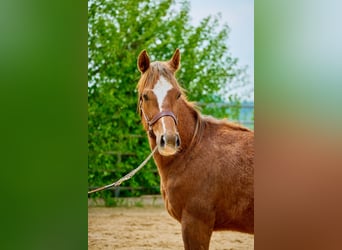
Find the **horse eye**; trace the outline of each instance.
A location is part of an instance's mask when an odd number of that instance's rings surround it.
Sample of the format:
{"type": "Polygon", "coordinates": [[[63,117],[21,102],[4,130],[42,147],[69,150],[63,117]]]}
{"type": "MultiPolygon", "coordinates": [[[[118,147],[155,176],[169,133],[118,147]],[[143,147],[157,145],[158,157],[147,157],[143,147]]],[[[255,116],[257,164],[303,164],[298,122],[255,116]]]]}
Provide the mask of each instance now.
{"type": "Polygon", "coordinates": [[[148,95],[147,94],[143,94],[143,98],[146,102],[148,99],[148,95]]]}
{"type": "Polygon", "coordinates": [[[181,93],[178,93],[177,95],[177,99],[179,99],[181,97],[181,93]]]}

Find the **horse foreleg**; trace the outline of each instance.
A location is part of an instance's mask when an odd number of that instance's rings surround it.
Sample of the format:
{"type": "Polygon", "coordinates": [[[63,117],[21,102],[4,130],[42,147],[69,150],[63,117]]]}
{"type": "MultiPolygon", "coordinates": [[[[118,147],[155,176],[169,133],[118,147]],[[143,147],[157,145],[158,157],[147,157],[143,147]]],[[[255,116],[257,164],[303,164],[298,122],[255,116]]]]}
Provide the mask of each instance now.
{"type": "Polygon", "coordinates": [[[183,213],[181,221],[182,229],[182,234],[184,245],[184,250],[208,250],[211,236],[213,229],[213,222],[204,220],[201,218],[197,218],[187,213],[183,213]]]}

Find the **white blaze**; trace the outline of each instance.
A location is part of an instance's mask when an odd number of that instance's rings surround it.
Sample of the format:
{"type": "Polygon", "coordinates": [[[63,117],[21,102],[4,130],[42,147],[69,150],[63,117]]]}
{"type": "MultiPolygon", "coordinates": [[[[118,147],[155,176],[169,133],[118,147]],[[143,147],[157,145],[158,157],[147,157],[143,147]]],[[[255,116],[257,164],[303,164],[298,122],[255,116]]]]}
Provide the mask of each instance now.
{"type": "MultiPolygon", "coordinates": [[[[156,95],[159,108],[159,111],[162,112],[162,105],[167,94],[169,90],[173,88],[171,84],[163,77],[161,76],[159,80],[155,85],[153,89],[154,94],[156,95]]],[[[162,117],[161,120],[164,132],[165,133],[166,131],[164,121],[164,117],[162,117]]]]}
{"type": "Polygon", "coordinates": [[[162,110],[162,105],[166,96],[168,91],[171,89],[172,89],[172,85],[163,77],[161,76],[159,80],[155,85],[153,89],[154,94],[156,95],[159,107],[160,113],[162,110]]]}

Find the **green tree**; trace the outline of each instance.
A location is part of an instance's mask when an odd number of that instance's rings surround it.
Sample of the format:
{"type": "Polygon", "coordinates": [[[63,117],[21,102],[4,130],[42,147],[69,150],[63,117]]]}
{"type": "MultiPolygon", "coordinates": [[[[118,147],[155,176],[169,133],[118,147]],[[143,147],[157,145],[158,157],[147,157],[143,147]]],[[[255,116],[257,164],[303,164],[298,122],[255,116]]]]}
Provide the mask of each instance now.
{"type": "MultiPolygon", "coordinates": [[[[88,131],[89,155],[88,182],[90,187],[98,186],[109,183],[117,179],[137,166],[149,154],[149,149],[147,139],[140,123],[140,118],[136,112],[137,98],[136,87],[140,74],[136,66],[137,56],[141,50],[146,48],[152,60],[168,60],[176,48],[180,48],[182,53],[181,68],[177,74],[180,84],[186,89],[190,100],[203,103],[227,102],[226,85],[244,73],[237,65],[237,59],[232,57],[227,46],[229,30],[227,25],[220,26],[220,16],[208,16],[196,27],[190,24],[189,10],[190,6],[188,1],[183,1],[177,4],[171,0],[123,0],[119,1],[89,0],[88,5],[88,131]]],[[[159,185],[158,178],[154,163],[150,162],[143,171],[121,186],[146,186],[152,188],[159,185]]],[[[238,111],[227,113],[227,109],[201,105],[202,112],[216,116],[233,118],[232,114],[236,116],[238,111]]],[[[234,96],[229,96],[229,101],[239,103],[238,99],[234,96]]]]}

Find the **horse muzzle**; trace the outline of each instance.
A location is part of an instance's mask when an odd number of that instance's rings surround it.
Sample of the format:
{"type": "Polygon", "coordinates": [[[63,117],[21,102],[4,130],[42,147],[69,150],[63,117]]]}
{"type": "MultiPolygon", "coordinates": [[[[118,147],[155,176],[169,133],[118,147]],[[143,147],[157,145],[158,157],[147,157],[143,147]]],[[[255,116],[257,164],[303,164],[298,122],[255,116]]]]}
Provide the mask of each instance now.
{"type": "Polygon", "coordinates": [[[181,141],[180,137],[178,133],[163,133],[165,134],[157,135],[156,140],[157,145],[158,147],[158,151],[161,155],[166,156],[170,156],[176,154],[181,145],[181,141]]]}

